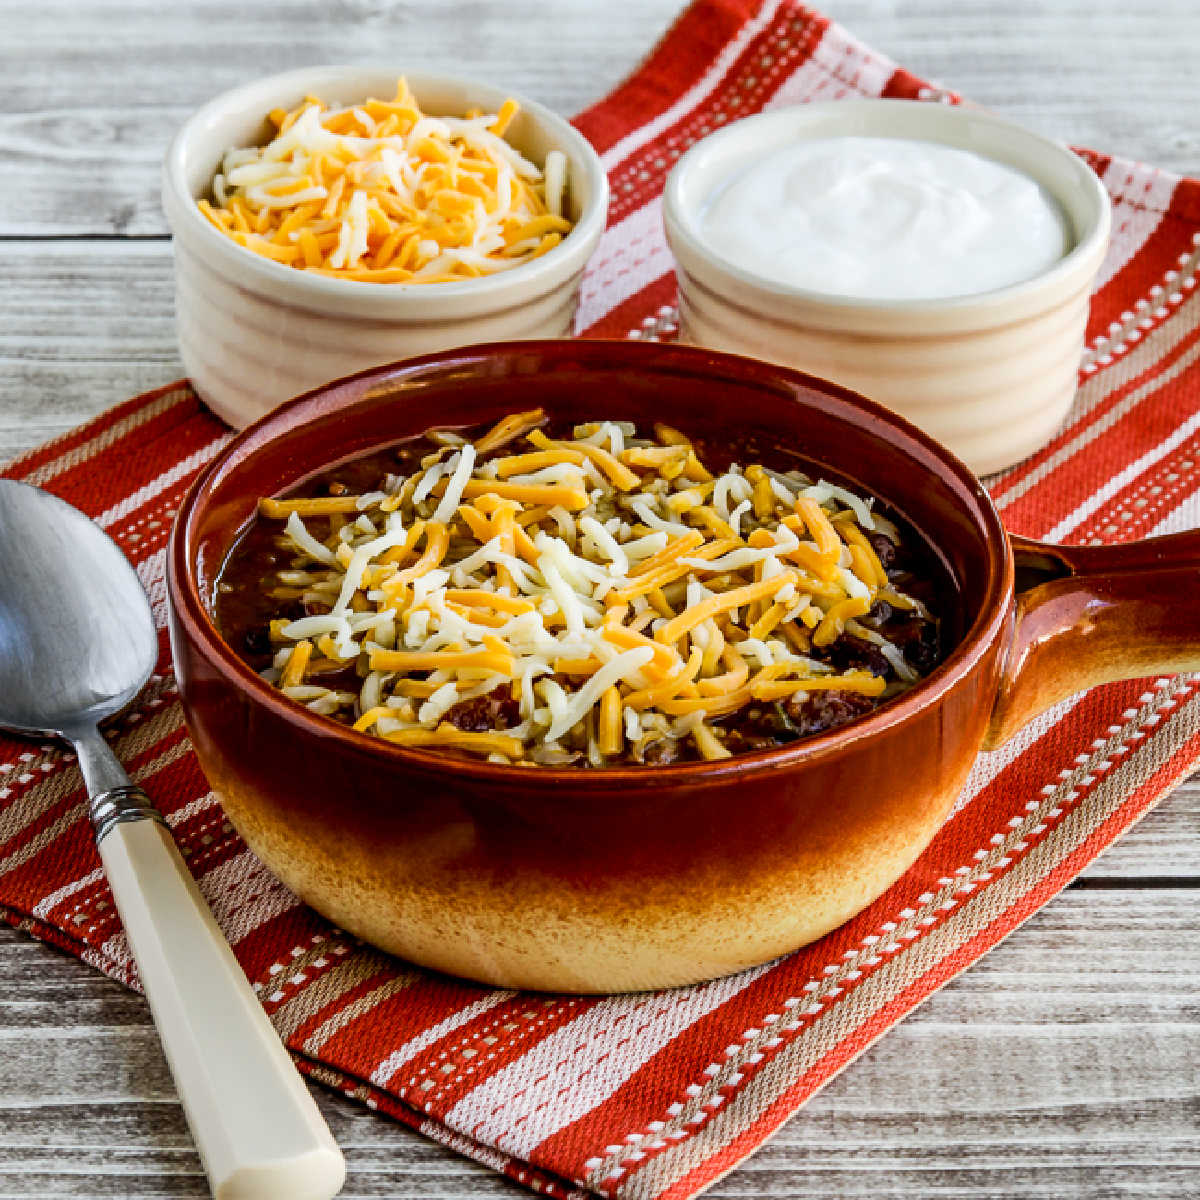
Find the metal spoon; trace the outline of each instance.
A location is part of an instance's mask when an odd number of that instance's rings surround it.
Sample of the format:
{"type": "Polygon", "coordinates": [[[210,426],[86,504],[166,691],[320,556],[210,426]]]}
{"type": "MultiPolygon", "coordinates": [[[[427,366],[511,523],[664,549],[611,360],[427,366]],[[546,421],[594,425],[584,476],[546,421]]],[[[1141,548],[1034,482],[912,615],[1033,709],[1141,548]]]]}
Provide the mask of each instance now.
{"type": "Polygon", "coordinates": [[[159,647],[150,605],[134,571],[115,544],[85,515],[51,494],[26,485],[0,479],[0,726],[19,734],[61,737],[74,745],[89,794],[98,847],[197,1147],[217,1200],[327,1200],[340,1190],[346,1173],[342,1155],[220,931],[159,814],[140,787],[133,785],[96,726],[128,705],[150,677],[159,647]]]}

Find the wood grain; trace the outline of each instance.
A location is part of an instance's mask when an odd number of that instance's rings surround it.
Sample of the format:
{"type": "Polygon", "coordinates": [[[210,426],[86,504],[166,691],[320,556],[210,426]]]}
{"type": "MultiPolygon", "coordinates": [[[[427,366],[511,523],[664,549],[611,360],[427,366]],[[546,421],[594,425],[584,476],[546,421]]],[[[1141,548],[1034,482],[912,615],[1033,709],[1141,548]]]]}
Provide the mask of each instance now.
{"type": "MultiPolygon", "coordinates": [[[[158,166],[172,132],[191,110],[220,91],[272,71],[325,62],[395,62],[400,68],[451,71],[496,82],[571,114],[605,94],[646,52],[676,14],[677,0],[557,0],[551,9],[541,0],[446,5],[442,0],[346,0],[250,6],[225,0],[163,7],[131,0],[81,5],[61,0],[43,5],[8,3],[9,18],[24,36],[0,39],[0,72],[7,100],[0,121],[0,152],[6,161],[6,187],[0,191],[0,235],[148,235],[166,231],[158,204],[158,166]]],[[[1200,159],[1200,129],[1190,117],[1200,108],[1200,79],[1184,50],[1200,43],[1200,8],[1192,0],[996,5],[990,0],[929,0],[901,5],[840,0],[827,10],[881,52],[1051,136],[1100,149],[1114,149],[1178,171],[1194,169],[1200,159]]]]}
{"type": "MultiPolygon", "coordinates": [[[[282,5],[164,4],[147,0],[4,0],[0,15],[0,281],[0,461],[182,371],[174,344],[170,247],[158,203],[158,165],[173,130],[189,111],[220,90],[268,72],[318,62],[380,62],[476,75],[572,113],[605,93],[641,59],[683,0],[469,0],[292,0],[282,5]]],[[[1181,786],[1064,894],[882,1040],[792,1119],[774,1140],[713,1189],[712,1197],[991,1198],[1193,1197],[1200,1192],[1199,1027],[1200,781],[1181,786]]],[[[829,0],[826,9],[861,38],[906,66],[1053,137],[1200,174],[1199,5],[1193,0],[1013,0],[829,0]]],[[[142,1000],[78,962],[9,930],[0,933],[0,1197],[199,1197],[207,1190],[142,1000]]],[[[498,1197],[525,1194],[487,1171],[321,1088],[316,1093],[350,1162],[347,1197],[498,1197]]]]}
{"type": "Polygon", "coordinates": [[[0,462],[71,428],[109,406],[184,375],[175,344],[171,250],[169,241],[0,241],[0,307],[0,462]]]}

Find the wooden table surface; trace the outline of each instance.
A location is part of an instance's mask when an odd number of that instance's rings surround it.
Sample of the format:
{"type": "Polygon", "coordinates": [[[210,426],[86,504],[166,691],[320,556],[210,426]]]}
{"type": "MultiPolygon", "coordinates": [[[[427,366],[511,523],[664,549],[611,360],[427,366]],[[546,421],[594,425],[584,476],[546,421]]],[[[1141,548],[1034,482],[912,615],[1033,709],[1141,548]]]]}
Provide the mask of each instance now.
{"type": "MultiPolygon", "coordinates": [[[[439,0],[290,0],[289,4],[159,3],[154,0],[0,0],[0,461],[116,402],[182,375],[172,328],[171,251],[158,201],[158,165],[170,133],[192,108],[218,91],[265,73],[317,62],[392,62],[460,71],[525,92],[568,114],[601,96],[632,68],[674,16],[678,0],[575,0],[444,3],[439,0]]],[[[1199,992],[1200,785],[1181,786],[1078,881],[989,956],[932,998],[805,1107],[767,1146],[710,1192],[713,1197],[1193,1197],[1200,1195],[1199,992]]],[[[1200,174],[1200,7],[1195,0],[905,0],[830,0],[828,10],[858,35],[913,69],[1048,134],[1200,174]]],[[[192,1197],[207,1193],[143,1000],[73,960],[7,929],[0,934],[0,1197],[192,1197]]],[[[349,1161],[346,1196],[470,1197],[516,1195],[516,1187],[389,1121],[321,1090],[317,1096],[349,1161]]]]}

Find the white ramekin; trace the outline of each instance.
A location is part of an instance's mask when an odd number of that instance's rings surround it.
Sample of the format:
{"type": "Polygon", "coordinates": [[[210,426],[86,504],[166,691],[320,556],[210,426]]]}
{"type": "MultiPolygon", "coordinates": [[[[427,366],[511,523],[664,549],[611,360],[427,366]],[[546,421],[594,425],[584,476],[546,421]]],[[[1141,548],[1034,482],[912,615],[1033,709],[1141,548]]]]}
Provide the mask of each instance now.
{"type": "Polygon", "coordinates": [[[265,114],[278,107],[291,108],[309,94],[338,105],[394,94],[397,78],[403,74],[424,111],[437,115],[460,115],[473,105],[494,112],[511,93],[473,81],[390,68],[331,66],[302,69],[270,77],[224,93],[200,108],[179,130],[168,149],[163,169],[163,206],[174,237],[177,330],[183,364],[199,394],[220,417],[241,428],[285,400],[335,378],[398,359],[477,342],[564,336],[570,332],[582,271],[606,224],[608,180],[596,154],[574,127],[542,106],[518,96],[521,110],[506,136],[521,152],[540,164],[551,149],[562,150],[568,161],[569,213],[576,226],[561,244],[538,259],[493,276],[456,283],[422,285],[365,283],[311,274],[259,257],[217,232],[198,210],[195,201],[207,194],[223,153],[232,147],[260,144],[271,135],[265,114]]]}
{"type": "Polygon", "coordinates": [[[677,163],[667,181],[664,198],[664,227],[677,264],[682,339],[782,363],[836,382],[887,405],[935,436],[979,474],[997,471],[1029,455],[1047,441],[1063,421],[1074,395],[1091,289],[1107,248],[1111,222],[1110,200],[1096,175],[1070,150],[991,114],[939,104],[882,99],[809,104],[743,119],[698,142],[677,163]],[[714,190],[760,156],[801,139],[844,135],[925,139],[963,148],[1012,166],[1034,178],[1061,205],[1072,227],[1073,249],[1050,268],[1030,280],[982,294],[936,300],[864,300],[817,293],[762,279],[725,258],[700,235],[700,218],[714,190]]]}

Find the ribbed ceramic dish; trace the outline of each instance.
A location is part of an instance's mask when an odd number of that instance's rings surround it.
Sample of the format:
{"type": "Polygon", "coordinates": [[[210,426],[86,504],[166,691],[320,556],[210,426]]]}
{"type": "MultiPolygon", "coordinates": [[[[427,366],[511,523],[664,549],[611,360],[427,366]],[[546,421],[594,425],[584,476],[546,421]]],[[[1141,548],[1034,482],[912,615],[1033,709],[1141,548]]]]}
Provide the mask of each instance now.
{"type": "Polygon", "coordinates": [[[175,240],[176,316],[181,358],[194,387],[218,416],[240,429],[281,402],[333,378],[404,357],[482,341],[563,336],[570,332],[582,273],[605,225],[608,189],[605,173],[592,147],[569,123],[535,102],[517,96],[521,109],[506,138],[532,161],[541,164],[550,150],[560,149],[567,157],[567,209],[576,226],[561,244],[537,259],[491,277],[441,284],[378,284],[319,276],[264,259],[223,236],[200,214],[195,201],[207,194],[221,158],[229,148],[264,143],[271,134],[265,115],[276,107],[292,108],[308,94],[339,105],[394,94],[398,77],[404,75],[423,110],[432,115],[461,115],[472,106],[495,112],[511,93],[470,80],[392,69],[330,66],[304,69],[274,76],[224,93],[201,108],[181,128],[168,148],[163,171],[162,203],[175,240]]]}
{"type": "Polygon", "coordinates": [[[741,120],[700,141],[682,157],[669,176],[664,195],[664,222],[679,278],[681,338],[691,342],[782,363],[841,384],[890,407],[938,439],[980,475],[1008,467],[1041,447],[1062,423],[1074,395],[1091,289],[1107,248],[1111,222],[1110,200],[1095,173],[1070,150],[989,113],[943,105],[884,100],[862,100],[802,105],[741,120]],[[1062,207],[1071,228],[1073,246],[1063,258],[1033,279],[989,292],[945,299],[868,301],[804,290],[758,277],[726,259],[701,236],[700,218],[715,189],[759,157],[803,139],[847,135],[920,139],[962,148],[1011,166],[1034,178],[1062,207]]]}

